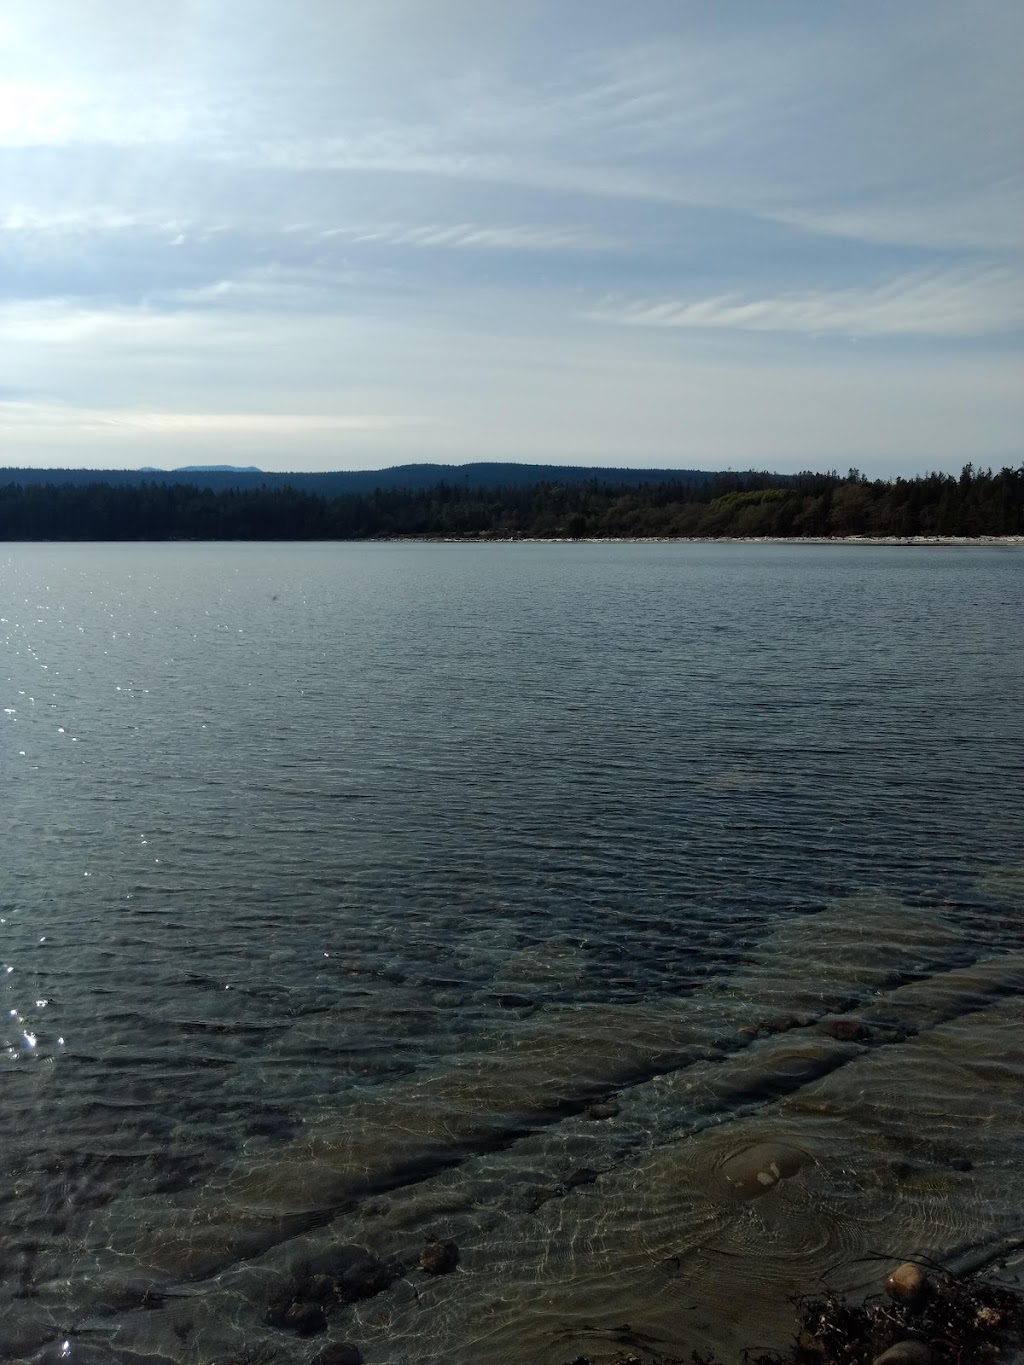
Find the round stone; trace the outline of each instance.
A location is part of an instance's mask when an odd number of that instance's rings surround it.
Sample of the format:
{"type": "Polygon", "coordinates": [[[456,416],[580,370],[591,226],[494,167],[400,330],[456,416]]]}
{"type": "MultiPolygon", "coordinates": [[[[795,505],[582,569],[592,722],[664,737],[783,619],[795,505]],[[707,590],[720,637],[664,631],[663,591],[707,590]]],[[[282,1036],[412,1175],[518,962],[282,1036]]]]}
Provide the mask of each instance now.
{"type": "Polygon", "coordinates": [[[887,1277],[884,1283],[885,1291],[890,1297],[898,1302],[910,1305],[920,1302],[927,1294],[930,1287],[927,1276],[920,1266],[912,1262],[908,1262],[901,1265],[887,1277]]]}
{"type": "Polygon", "coordinates": [[[934,1353],[926,1343],[916,1340],[907,1340],[895,1344],[873,1360],[872,1365],[934,1365],[934,1353]]]}

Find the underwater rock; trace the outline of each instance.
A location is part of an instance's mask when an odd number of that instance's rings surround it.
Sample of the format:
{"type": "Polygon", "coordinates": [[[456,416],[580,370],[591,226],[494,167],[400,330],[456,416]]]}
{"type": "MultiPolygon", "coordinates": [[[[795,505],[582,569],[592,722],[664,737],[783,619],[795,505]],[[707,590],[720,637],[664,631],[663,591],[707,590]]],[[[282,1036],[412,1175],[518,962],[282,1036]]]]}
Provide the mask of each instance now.
{"type": "Polygon", "coordinates": [[[333,1281],[326,1275],[321,1274],[312,1276],[305,1288],[303,1297],[309,1301],[319,1303],[325,1303],[333,1296],[335,1288],[333,1281]]]}
{"type": "Polygon", "coordinates": [[[333,1342],[323,1347],[313,1359],[310,1365],[362,1365],[363,1358],[358,1348],[354,1344],[347,1342],[333,1342]]]}
{"type": "Polygon", "coordinates": [[[909,1305],[914,1305],[922,1301],[927,1295],[931,1286],[926,1274],[920,1266],[912,1262],[907,1262],[902,1264],[885,1279],[884,1286],[886,1293],[894,1300],[909,1305]]]}
{"type": "Polygon", "coordinates": [[[922,1341],[908,1339],[897,1343],[875,1358],[871,1365],[933,1365],[935,1357],[930,1347],[922,1341]]]}
{"type": "Polygon", "coordinates": [[[599,1102],[590,1105],[585,1112],[587,1117],[596,1120],[603,1120],[615,1117],[620,1113],[620,1106],[611,1102],[599,1102]]]}
{"type": "Polygon", "coordinates": [[[813,1022],[813,1016],[805,1014],[786,1014],[767,1019],[754,1024],[743,1026],[737,1031],[742,1035],[758,1038],[805,1027],[813,1022]]]}
{"type": "Polygon", "coordinates": [[[863,1041],[871,1037],[871,1030],[863,1020],[855,1017],[834,1017],[823,1021],[823,1027],[834,1038],[839,1041],[863,1041]]]}
{"type": "Polygon", "coordinates": [[[744,1148],[727,1159],[720,1168],[721,1175],[736,1192],[747,1198],[757,1197],[783,1180],[795,1175],[810,1159],[807,1153],[781,1142],[762,1142],[744,1148]]]}
{"type": "Polygon", "coordinates": [[[419,1258],[419,1266],[427,1273],[433,1275],[447,1274],[457,1267],[459,1260],[459,1249],[453,1241],[429,1237],[419,1258]]]}
{"type": "Polygon", "coordinates": [[[335,1247],[304,1266],[270,1302],[264,1320],[271,1326],[294,1332],[301,1336],[312,1336],[327,1329],[327,1312],[339,1304],[351,1304],[371,1297],[387,1289],[403,1273],[400,1266],[386,1264],[361,1247],[335,1247]]]}
{"type": "Polygon", "coordinates": [[[327,1329],[327,1319],[323,1307],[319,1304],[295,1297],[289,1292],[271,1301],[265,1319],[269,1325],[294,1332],[300,1336],[311,1336],[327,1329]]]}
{"type": "Polygon", "coordinates": [[[374,1256],[367,1254],[357,1258],[336,1278],[334,1288],[340,1303],[351,1303],[372,1297],[388,1288],[401,1273],[400,1267],[386,1265],[374,1256]]]}
{"type": "Polygon", "coordinates": [[[752,1043],[750,1047],[736,1055],[735,1061],[707,1079],[707,1094],[715,1096],[719,1108],[733,1109],[740,1105],[766,1101],[798,1090],[841,1066],[857,1054],[847,1045],[818,1036],[797,1036],[788,1034],[752,1043]]]}
{"type": "Polygon", "coordinates": [[[497,1023],[469,1052],[447,1064],[351,1096],[340,1106],[303,1123],[301,1137],[284,1146],[262,1147],[224,1164],[184,1200],[138,1199],[130,1228],[114,1209],[95,1220],[89,1237],[116,1274],[144,1273],[155,1280],[210,1277],[244,1259],[250,1259],[323,1223],[325,1217],[356,1198],[394,1188],[496,1138],[584,1107],[593,1097],[671,1070],[690,1059],[707,1032],[686,1002],[658,1002],[648,1008],[601,1003],[568,1006],[554,1003],[528,1013],[496,1012],[497,1023]]]}
{"type": "MultiPolygon", "coordinates": [[[[1011,951],[978,961],[971,965],[934,973],[894,989],[881,1002],[886,1020],[890,1025],[895,1024],[906,1033],[917,1033],[932,1029],[941,1024],[984,1009],[1002,997],[1021,995],[1024,991],[1024,953],[1011,951]]],[[[859,1013],[872,1027],[875,1023],[875,1008],[868,1004],[859,1013]]]]}
{"type": "Polygon", "coordinates": [[[566,1189],[571,1189],[583,1185],[587,1185],[595,1183],[600,1173],[590,1167],[584,1167],[576,1170],[566,1176],[562,1182],[566,1189]]]}
{"type": "Polygon", "coordinates": [[[461,1009],[465,1001],[465,996],[457,991],[437,991],[432,998],[432,1004],[439,1009],[461,1009]]]}

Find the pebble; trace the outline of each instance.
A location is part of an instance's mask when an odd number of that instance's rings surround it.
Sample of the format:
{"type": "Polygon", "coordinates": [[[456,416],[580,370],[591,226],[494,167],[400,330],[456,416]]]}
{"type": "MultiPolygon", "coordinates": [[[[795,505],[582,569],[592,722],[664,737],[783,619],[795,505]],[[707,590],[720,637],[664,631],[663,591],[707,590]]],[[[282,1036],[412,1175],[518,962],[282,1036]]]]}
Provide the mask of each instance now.
{"type": "Polygon", "coordinates": [[[928,1293],[930,1286],[927,1276],[920,1266],[912,1262],[903,1263],[887,1277],[884,1283],[885,1292],[893,1299],[904,1304],[913,1305],[921,1301],[928,1293]]]}
{"type": "Polygon", "coordinates": [[[419,1265],[426,1272],[432,1275],[439,1275],[448,1273],[455,1269],[459,1261],[459,1253],[457,1245],[452,1241],[429,1238],[419,1258],[419,1265]]]}
{"type": "Polygon", "coordinates": [[[616,1117],[620,1112],[620,1107],[616,1104],[609,1102],[601,1102],[590,1105],[586,1112],[587,1117],[597,1120],[602,1120],[616,1117]]]}
{"type": "Polygon", "coordinates": [[[934,1365],[935,1357],[931,1349],[926,1343],[916,1340],[905,1340],[894,1345],[873,1360],[872,1365],[934,1365]]]}

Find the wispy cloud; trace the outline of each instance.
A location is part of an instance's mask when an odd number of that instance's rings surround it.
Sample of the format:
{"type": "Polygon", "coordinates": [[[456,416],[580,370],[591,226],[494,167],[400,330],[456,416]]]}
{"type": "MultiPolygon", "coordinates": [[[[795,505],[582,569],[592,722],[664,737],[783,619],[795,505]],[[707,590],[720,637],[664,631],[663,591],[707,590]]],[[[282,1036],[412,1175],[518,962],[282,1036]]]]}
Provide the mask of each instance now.
{"type": "Polygon", "coordinates": [[[481,223],[419,224],[386,223],[372,226],[335,227],[321,231],[324,239],[337,238],[355,243],[432,248],[545,252],[578,251],[603,251],[622,246],[622,241],[610,235],[595,232],[524,225],[499,225],[481,223]]]}
{"type": "MultiPolygon", "coordinates": [[[[479,221],[413,223],[407,221],[357,222],[324,226],[322,222],[308,221],[276,225],[258,224],[265,242],[275,230],[292,238],[305,238],[311,243],[333,239],[354,243],[456,249],[527,251],[602,251],[624,247],[623,238],[589,229],[524,223],[490,223],[479,221]]],[[[0,234],[35,236],[73,237],[128,233],[153,233],[176,244],[207,238],[245,225],[245,214],[237,213],[234,222],[172,216],[154,211],[128,211],[111,206],[93,204],[59,209],[44,209],[34,206],[14,206],[0,212],[0,234]]]]}
{"type": "Polygon", "coordinates": [[[962,338],[1001,333],[1024,327],[1024,276],[1007,268],[908,274],[877,286],[798,291],[754,298],[733,292],[692,299],[674,297],[618,303],[610,301],[585,313],[592,320],[636,327],[739,330],[871,337],[904,336],[962,338]]]}
{"type": "Polygon", "coordinates": [[[201,230],[206,233],[216,229],[216,225],[206,222],[198,223],[157,211],[141,212],[104,204],[89,203],[71,207],[53,208],[30,204],[14,205],[0,211],[0,233],[15,235],[90,235],[130,232],[156,232],[173,237],[189,231],[201,230]]]}
{"type": "Polygon", "coordinates": [[[855,7],[791,0],[781,6],[624,5],[592,0],[496,7],[469,0],[388,0],[356,6],[321,0],[129,5],[103,0],[4,0],[0,127],[0,328],[9,398],[42,397],[43,408],[6,410],[15,450],[55,451],[79,464],[112,441],[124,461],[146,463],[150,443],[230,454],[236,442],[271,462],[439,455],[707,462],[768,459],[895,460],[945,449],[953,462],[1007,453],[1024,429],[1016,355],[1024,322],[1024,177],[1017,143],[1024,102],[1018,67],[1024,20],[1019,1],[864,0],[855,7]],[[900,345],[848,346],[846,339],[898,339],[900,345]]]}
{"type": "Polygon", "coordinates": [[[437,425],[434,418],[382,413],[361,413],[201,412],[159,411],[131,408],[99,408],[33,400],[0,400],[0,430],[16,433],[31,429],[87,430],[112,435],[206,437],[219,439],[300,437],[312,434],[386,434],[437,425]]]}
{"type": "Polygon", "coordinates": [[[916,198],[906,193],[878,201],[868,198],[849,204],[834,204],[827,201],[798,206],[791,204],[780,206],[767,200],[758,211],[764,219],[790,225],[806,232],[880,245],[915,247],[938,251],[950,250],[1019,255],[1024,241],[1024,186],[997,181],[954,196],[926,193],[916,198]]]}

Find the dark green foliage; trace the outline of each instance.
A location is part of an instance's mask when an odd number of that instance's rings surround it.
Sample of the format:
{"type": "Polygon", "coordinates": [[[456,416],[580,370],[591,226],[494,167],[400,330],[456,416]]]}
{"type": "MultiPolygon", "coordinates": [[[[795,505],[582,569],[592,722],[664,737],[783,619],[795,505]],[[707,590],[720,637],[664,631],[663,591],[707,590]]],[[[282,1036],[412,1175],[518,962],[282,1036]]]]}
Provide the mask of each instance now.
{"type": "Polygon", "coordinates": [[[0,540],[324,540],[430,536],[460,538],[772,537],[1024,535],[1024,467],[982,472],[967,466],[959,478],[935,473],[918,479],[869,482],[852,469],[848,475],[807,473],[789,476],[754,473],[669,477],[655,483],[633,484],[595,478],[582,482],[511,483],[498,487],[441,482],[428,487],[385,487],[327,496],[287,485],[216,489],[190,482],[162,483],[136,475],[136,483],[88,482],[6,482],[0,470],[0,540]]]}
{"type": "Polygon", "coordinates": [[[744,491],[734,491],[713,499],[709,507],[714,510],[725,508],[730,509],[738,509],[761,504],[782,502],[793,495],[792,490],[780,487],[769,487],[744,491]]]}
{"type": "Polygon", "coordinates": [[[187,466],[174,470],[0,469],[0,483],[15,482],[26,485],[70,483],[80,485],[103,482],[117,487],[145,482],[164,485],[185,483],[217,491],[291,487],[326,498],[348,493],[369,493],[380,488],[414,490],[431,489],[444,482],[467,488],[501,488],[548,483],[581,484],[597,480],[632,486],[659,484],[671,479],[698,486],[717,477],[708,471],[581,467],[489,462],[478,462],[455,466],[431,463],[401,465],[379,470],[288,473],[261,471],[253,467],[187,466]]]}

